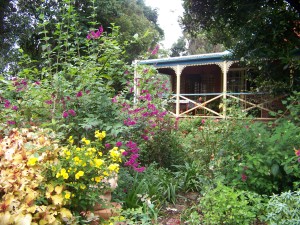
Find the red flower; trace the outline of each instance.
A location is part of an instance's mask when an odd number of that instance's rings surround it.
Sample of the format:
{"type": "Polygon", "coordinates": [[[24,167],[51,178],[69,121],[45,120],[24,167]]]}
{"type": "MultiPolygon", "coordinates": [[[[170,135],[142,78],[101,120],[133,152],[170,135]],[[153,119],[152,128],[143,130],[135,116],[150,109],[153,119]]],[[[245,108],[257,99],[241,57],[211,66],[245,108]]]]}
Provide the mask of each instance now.
{"type": "Polygon", "coordinates": [[[243,175],[242,173],[241,178],[244,183],[247,179],[247,176],[244,174],[243,175]]]}
{"type": "Polygon", "coordinates": [[[79,91],[76,96],[77,97],[82,97],[82,91],[79,91]]]}

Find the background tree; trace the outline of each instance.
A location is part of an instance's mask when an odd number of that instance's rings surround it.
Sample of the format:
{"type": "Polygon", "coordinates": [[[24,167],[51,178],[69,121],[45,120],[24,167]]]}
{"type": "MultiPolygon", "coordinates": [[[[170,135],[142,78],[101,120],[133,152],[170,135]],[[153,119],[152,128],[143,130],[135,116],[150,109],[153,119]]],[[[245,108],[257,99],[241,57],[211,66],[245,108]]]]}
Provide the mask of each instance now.
{"type": "MultiPolygon", "coordinates": [[[[22,0],[2,0],[0,3],[0,63],[0,72],[3,72],[6,67],[11,71],[18,68],[17,61],[19,56],[18,51],[18,47],[22,48],[32,59],[37,60],[41,58],[41,41],[42,36],[41,31],[37,25],[40,21],[39,14],[44,13],[44,20],[48,20],[47,29],[50,34],[55,31],[55,26],[61,17],[59,9],[66,3],[66,0],[51,1],[33,0],[28,1],[22,0]]],[[[112,23],[120,27],[120,35],[119,37],[122,41],[131,39],[131,37],[137,34],[140,41],[128,43],[127,48],[126,62],[130,62],[144,51],[146,51],[149,47],[153,47],[164,35],[162,30],[157,23],[157,11],[145,5],[143,0],[85,0],[83,1],[75,0],[74,8],[80,19],[79,24],[80,30],[77,32],[88,32],[91,27],[91,17],[95,18],[95,24],[104,26],[104,30],[110,32],[110,28],[112,23]],[[96,6],[96,12],[92,11],[96,6]]]]}
{"type": "Polygon", "coordinates": [[[203,31],[207,32],[209,38],[213,44],[221,43],[228,49],[232,50],[234,57],[242,60],[247,66],[259,69],[251,71],[251,77],[260,82],[260,86],[271,87],[275,86],[278,91],[290,90],[299,88],[299,59],[296,55],[299,50],[300,25],[299,20],[299,0],[292,1],[276,0],[246,0],[242,1],[234,0],[184,0],[184,7],[185,11],[182,21],[185,30],[191,34],[196,34],[203,31]]]}
{"type": "Polygon", "coordinates": [[[183,36],[179,38],[172,46],[170,50],[171,52],[170,56],[173,57],[188,55],[187,54],[186,41],[184,37],[185,36],[183,36]]]}

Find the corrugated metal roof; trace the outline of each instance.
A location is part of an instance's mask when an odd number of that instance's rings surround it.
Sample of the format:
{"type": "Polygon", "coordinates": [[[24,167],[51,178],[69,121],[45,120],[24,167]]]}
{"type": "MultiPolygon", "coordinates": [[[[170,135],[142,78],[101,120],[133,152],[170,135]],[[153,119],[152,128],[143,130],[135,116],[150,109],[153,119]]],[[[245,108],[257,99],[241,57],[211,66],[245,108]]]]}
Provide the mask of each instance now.
{"type": "Polygon", "coordinates": [[[142,60],[138,61],[138,65],[139,64],[153,65],[158,67],[163,66],[170,66],[179,65],[186,64],[184,65],[193,64],[198,64],[212,62],[220,62],[225,60],[224,57],[227,57],[232,55],[229,51],[226,51],[222,52],[205,54],[193,55],[177,57],[162,58],[158,59],[142,60]]]}

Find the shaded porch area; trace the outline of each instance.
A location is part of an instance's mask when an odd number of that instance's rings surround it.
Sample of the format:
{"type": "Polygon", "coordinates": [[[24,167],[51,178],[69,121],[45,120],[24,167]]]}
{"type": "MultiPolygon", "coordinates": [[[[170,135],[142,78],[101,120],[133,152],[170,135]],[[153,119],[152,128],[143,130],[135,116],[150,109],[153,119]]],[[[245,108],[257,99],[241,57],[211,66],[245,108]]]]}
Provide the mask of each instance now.
{"type": "Polygon", "coordinates": [[[229,118],[228,114],[233,104],[238,105],[243,111],[257,119],[266,120],[270,120],[275,119],[275,115],[279,109],[283,108],[281,101],[281,97],[275,97],[264,93],[250,92],[251,85],[246,79],[246,69],[240,67],[237,61],[232,61],[227,59],[229,52],[218,53],[190,56],[178,57],[163,59],[158,59],[139,61],[140,64],[154,65],[159,73],[169,77],[170,82],[173,95],[168,102],[170,113],[176,117],[191,117],[218,118],[222,119],[229,118]],[[269,114],[273,112],[272,116],[269,114]]]}

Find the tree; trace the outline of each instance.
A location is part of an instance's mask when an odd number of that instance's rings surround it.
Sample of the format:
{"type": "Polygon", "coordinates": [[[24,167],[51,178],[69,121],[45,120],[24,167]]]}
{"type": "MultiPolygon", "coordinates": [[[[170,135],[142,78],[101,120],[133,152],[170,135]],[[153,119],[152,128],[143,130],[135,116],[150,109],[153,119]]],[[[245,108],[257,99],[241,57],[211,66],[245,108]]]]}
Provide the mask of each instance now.
{"type": "Polygon", "coordinates": [[[193,55],[198,54],[211,53],[224,51],[226,50],[222,44],[212,44],[208,38],[207,39],[207,34],[204,32],[200,32],[195,35],[191,35],[187,34],[185,36],[188,41],[188,48],[187,50],[188,54],[193,55]]]}
{"type": "Polygon", "coordinates": [[[240,59],[249,67],[258,68],[257,71],[252,72],[253,77],[259,79],[262,85],[276,84],[285,90],[299,88],[299,58],[295,57],[295,52],[299,52],[300,25],[299,10],[299,0],[246,0],[242,1],[236,0],[184,0],[184,5],[185,13],[182,21],[185,30],[191,34],[196,34],[203,31],[207,32],[209,39],[215,44],[220,43],[233,52],[233,57],[240,59]]]}
{"type": "Polygon", "coordinates": [[[185,38],[184,37],[180,37],[172,46],[170,50],[171,52],[170,56],[172,57],[181,56],[187,55],[187,51],[185,38]]]}
{"type": "MultiPolygon", "coordinates": [[[[124,41],[129,39],[136,34],[140,37],[139,42],[132,42],[127,45],[127,49],[126,61],[130,62],[139,55],[150,47],[153,47],[163,36],[163,32],[157,23],[157,11],[145,5],[143,0],[73,0],[75,13],[80,17],[79,24],[81,35],[86,35],[90,28],[97,26],[91,23],[92,19],[99,26],[101,24],[105,31],[111,32],[112,23],[117,26],[120,26],[120,39],[124,41]]],[[[43,21],[38,17],[41,13],[45,15],[44,20],[48,21],[47,30],[50,34],[55,31],[55,27],[60,19],[62,5],[67,4],[67,0],[50,1],[36,0],[1,0],[0,5],[0,73],[9,67],[9,70],[18,69],[17,61],[19,56],[18,51],[18,47],[22,48],[31,58],[37,61],[41,59],[41,41],[42,36],[41,31],[37,24],[43,21]]]]}

